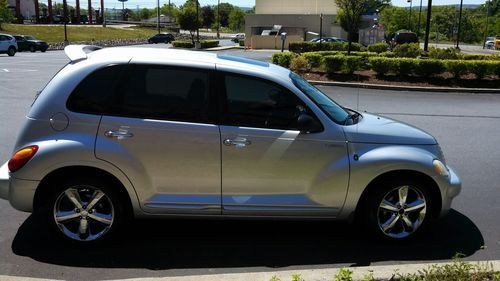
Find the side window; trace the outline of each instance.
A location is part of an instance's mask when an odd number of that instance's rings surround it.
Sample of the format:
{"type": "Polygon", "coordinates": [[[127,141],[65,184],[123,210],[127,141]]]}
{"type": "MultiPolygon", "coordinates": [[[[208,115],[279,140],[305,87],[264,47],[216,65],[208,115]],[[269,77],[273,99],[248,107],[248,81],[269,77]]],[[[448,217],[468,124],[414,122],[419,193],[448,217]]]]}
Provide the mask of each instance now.
{"type": "Polygon", "coordinates": [[[297,118],[306,108],[303,102],[294,94],[282,87],[272,82],[250,77],[230,74],[225,74],[223,79],[225,88],[226,98],[224,118],[225,123],[229,125],[249,127],[265,128],[289,130],[297,130],[297,118]]]}
{"type": "Polygon", "coordinates": [[[121,94],[121,105],[120,114],[126,116],[142,118],[192,122],[207,122],[209,116],[208,103],[209,84],[208,83],[208,71],[163,66],[147,65],[135,65],[129,75],[121,94]]]}
{"type": "Polygon", "coordinates": [[[67,108],[72,111],[84,113],[97,114],[105,114],[109,112],[113,106],[113,99],[115,88],[126,66],[124,65],[113,65],[115,66],[110,66],[97,70],[85,78],[76,88],[70,96],[67,102],[67,108]]]}

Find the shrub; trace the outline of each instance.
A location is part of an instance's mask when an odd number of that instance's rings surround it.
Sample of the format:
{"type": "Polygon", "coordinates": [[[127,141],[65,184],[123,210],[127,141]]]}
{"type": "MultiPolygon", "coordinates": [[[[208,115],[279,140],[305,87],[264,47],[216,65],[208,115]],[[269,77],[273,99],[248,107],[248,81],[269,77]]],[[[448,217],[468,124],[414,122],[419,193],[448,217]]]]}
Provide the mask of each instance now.
{"type": "Polygon", "coordinates": [[[413,73],[415,68],[417,68],[415,66],[417,63],[416,59],[408,58],[395,58],[397,59],[392,59],[394,63],[395,64],[389,64],[391,65],[393,69],[392,70],[397,74],[401,76],[407,76],[413,73]]]}
{"type": "Polygon", "coordinates": [[[351,74],[355,71],[359,70],[362,65],[363,59],[362,57],[356,56],[344,56],[343,58],[342,69],[341,69],[343,73],[347,74],[351,74]]]}
{"type": "Polygon", "coordinates": [[[395,47],[393,51],[396,57],[416,58],[417,57],[421,55],[422,51],[420,48],[418,43],[409,43],[407,44],[400,44],[395,47]]]}
{"type": "Polygon", "coordinates": [[[442,60],[432,59],[420,59],[422,60],[418,60],[414,70],[417,75],[425,77],[429,77],[435,75],[441,74],[445,71],[445,67],[443,62],[442,60]]]}
{"type": "Polygon", "coordinates": [[[384,42],[380,42],[380,43],[369,44],[367,48],[369,52],[373,52],[380,53],[386,52],[388,48],[388,44],[384,42]]]}
{"type": "MultiPolygon", "coordinates": [[[[293,42],[289,44],[289,51],[296,53],[310,52],[319,51],[347,51],[348,47],[348,43],[332,42],[326,42],[322,43],[316,42],[293,42]]],[[[351,47],[352,51],[360,51],[362,46],[358,43],[353,42],[351,47]]]]}
{"type": "Polygon", "coordinates": [[[245,39],[239,39],[238,44],[239,42],[239,46],[245,46],[245,39]]]}
{"type": "Polygon", "coordinates": [[[302,56],[306,59],[310,66],[311,67],[320,67],[322,58],[323,56],[317,52],[311,52],[307,53],[303,53],[302,56]]]}
{"type": "Polygon", "coordinates": [[[310,70],[310,65],[308,61],[304,56],[300,55],[292,58],[290,62],[290,69],[296,72],[301,73],[310,70]]]}
{"type": "Polygon", "coordinates": [[[202,40],[200,41],[201,45],[201,48],[209,48],[218,47],[219,45],[219,41],[217,40],[202,40]]]}
{"type": "Polygon", "coordinates": [[[390,59],[381,57],[371,57],[373,58],[369,58],[369,64],[371,69],[377,73],[377,75],[383,75],[387,74],[390,70],[390,63],[391,63],[390,59]]]}
{"type": "Polygon", "coordinates": [[[460,78],[460,76],[465,74],[468,73],[467,63],[465,61],[461,60],[446,60],[444,63],[446,71],[447,71],[453,74],[455,78],[460,78]]]}
{"type": "Polygon", "coordinates": [[[467,60],[500,60],[500,56],[496,55],[478,54],[463,54],[462,57],[462,59],[467,60]]]}
{"type": "Polygon", "coordinates": [[[383,52],[385,53],[380,53],[379,56],[382,57],[392,58],[396,57],[396,54],[392,52],[383,52]]]}
{"type": "Polygon", "coordinates": [[[335,55],[333,56],[325,56],[323,59],[324,68],[328,75],[332,74],[341,70],[342,68],[344,55],[335,55]]]}
{"type": "Polygon", "coordinates": [[[436,59],[443,59],[441,60],[448,59],[459,59],[461,56],[459,52],[459,51],[452,47],[448,48],[441,48],[431,47],[429,50],[429,58],[436,59]]]}
{"type": "Polygon", "coordinates": [[[280,66],[288,68],[290,67],[290,63],[292,59],[292,58],[296,56],[296,54],[289,52],[284,52],[280,53],[274,53],[272,57],[272,63],[276,64],[280,66]]]}
{"type": "Polygon", "coordinates": [[[467,66],[467,70],[471,73],[473,73],[476,77],[476,79],[481,79],[485,77],[485,76],[493,73],[493,68],[495,63],[490,61],[485,61],[477,60],[475,61],[468,61],[466,62],[467,66]]]}
{"type": "Polygon", "coordinates": [[[192,41],[179,41],[177,40],[172,42],[173,47],[182,48],[194,48],[194,43],[193,45],[192,41]]]}

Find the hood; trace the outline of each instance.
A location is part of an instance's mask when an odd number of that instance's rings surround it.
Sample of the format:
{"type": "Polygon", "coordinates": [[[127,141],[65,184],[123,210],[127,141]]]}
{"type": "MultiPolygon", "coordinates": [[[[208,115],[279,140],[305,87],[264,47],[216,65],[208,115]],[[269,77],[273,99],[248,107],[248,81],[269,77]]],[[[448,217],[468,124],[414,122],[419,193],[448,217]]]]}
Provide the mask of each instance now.
{"type": "Polygon", "coordinates": [[[41,44],[46,43],[44,41],[36,39],[37,40],[27,40],[28,42],[39,43],[43,43],[41,44]]]}
{"type": "Polygon", "coordinates": [[[432,145],[437,143],[433,136],[413,126],[391,119],[372,114],[364,113],[357,124],[343,127],[348,142],[374,143],[387,144],[423,145],[432,145]]]}

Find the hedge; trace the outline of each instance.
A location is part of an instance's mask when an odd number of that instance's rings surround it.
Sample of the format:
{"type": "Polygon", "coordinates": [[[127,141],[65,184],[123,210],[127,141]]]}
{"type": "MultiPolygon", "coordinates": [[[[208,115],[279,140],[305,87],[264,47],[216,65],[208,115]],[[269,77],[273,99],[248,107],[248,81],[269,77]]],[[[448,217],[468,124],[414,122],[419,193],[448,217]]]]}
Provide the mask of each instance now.
{"type": "Polygon", "coordinates": [[[324,56],[323,61],[324,67],[327,74],[330,75],[336,72],[341,71],[345,74],[351,74],[355,71],[359,70],[362,64],[363,58],[358,56],[352,56],[337,55],[333,56],[324,56]]]}
{"type": "Polygon", "coordinates": [[[421,55],[422,55],[422,49],[420,49],[420,45],[417,43],[408,43],[406,44],[400,44],[395,46],[397,47],[394,47],[393,52],[394,53],[396,57],[398,57],[403,58],[401,57],[410,58],[415,58],[421,55]]]}
{"type": "Polygon", "coordinates": [[[283,52],[279,53],[274,53],[272,56],[272,63],[283,67],[288,68],[290,67],[290,63],[293,57],[297,56],[297,54],[289,52],[283,52]]]}
{"type": "Polygon", "coordinates": [[[445,65],[442,60],[432,59],[421,59],[417,61],[417,64],[414,70],[414,73],[419,76],[426,77],[428,77],[441,74],[442,73],[446,70],[445,65]]]}
{"type": "Polygon", "coordinates": [[[199,41],[201,42],[201,48],[209,48],[218,47],[219,45],[219,41],[217,40],[203,40],[199,41]]]}
{"type": "Polygon", "coordinates": [[[193,45],[192,41],[181,41],[177,40],[172,42],[173,47],[184,48],[194,48],[194,43],[193,45]]]}
{"type": "MultiPolygon", "coordinates": [[[[298,53],[310,52],[319,51],[348,51],[348,43],[332,42],[325,42],[321,43],[317,42],[293,42],[289,44],[289,49],[291,52],[298,53]]],[[[360,51],[362,47],[360,43],[353,42],[351,46],[351,51],[360,51]]]]}
{"type": "Polygon", "coordinates": [[[369,52],[373,52],[380,53],[387,52],[388,48],[388,44],[383,42],[379,43],[376,43],[368,45],[367,48],[369,52]]]}
{"type": "Polygon", "coordinates": [[[239,42],[239,46],[245,46],[245,39],[239,39],[238,44],[239,42]]]}
{"type": "MultiPolygon", "coordinates": [[[[194,48],[195,45],[191,42],[193,41],[184,41],[180,40],[182,41],[173,41],[172,44],[174,47],[183,48],[194,48]]],[[[210,48],[219,46],[219,41],[217,40],[202,40],[200,42],[201,44],[201,48],[210,48]]]]}

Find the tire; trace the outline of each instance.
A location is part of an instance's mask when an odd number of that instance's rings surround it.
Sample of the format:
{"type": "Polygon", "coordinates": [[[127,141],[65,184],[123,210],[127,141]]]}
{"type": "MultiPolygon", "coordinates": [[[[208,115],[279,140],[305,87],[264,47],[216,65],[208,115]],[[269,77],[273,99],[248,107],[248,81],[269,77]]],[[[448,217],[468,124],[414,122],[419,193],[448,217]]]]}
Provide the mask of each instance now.
{"type": "Polygon", "coordinates": [[[404,241],[416,238],[423,233],[433,218],[434,204],[431,196],[424,182],[412,179],[395,179],[381,183],[379,186],[374,186],[362,204],[363,209],[361,219],[364,223],[366,229],[377,237],[382,239],[394,241],[404,241]]]}
{"type": "Polygon", "coordinates": [[[47,199],[41,210],[43,214],[42,216],[49,224],[51,229],[57,237],[68,242],[76,243],[80,245],[86,245],[99,243],[108,239],[114,235],[120,227],[125,217],[124,209],[116,186],[111,182],[93,178],[77,177],[65,180],[58,184],[47,198],[47,199]]]}
{"type": "Polygon", "coordinates": [[[46,49],[42,49],[41,52],[46,52],[48,50],[46,49]]]}
{"type": "Polygon", "coordinates": [[[35,45],[34,47],[33,45],[29,47],[29,51],[32,52],[36,52],[36,50],[35,45]]]}
{"type": "Polygon", "coordinates": [[[7,54],[9,55],[7,56],[14,56],[16,52],[16,51],[15,47],[9,47],[8,50],[7,54]]]}

